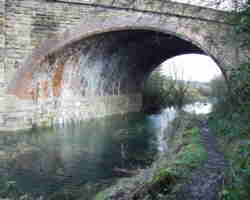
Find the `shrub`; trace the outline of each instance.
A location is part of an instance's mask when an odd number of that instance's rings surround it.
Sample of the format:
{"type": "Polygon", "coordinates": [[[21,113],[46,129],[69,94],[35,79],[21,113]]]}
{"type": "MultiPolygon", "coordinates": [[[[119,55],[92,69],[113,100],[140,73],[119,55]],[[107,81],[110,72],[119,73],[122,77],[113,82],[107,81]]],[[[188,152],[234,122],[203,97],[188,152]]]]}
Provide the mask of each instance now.
{"type": "Polygon", "coordinates": [[[187,81],[177,80],[178,77],[161,75],[160,71],[155,71],[146,82],[143,91],[143,112],[153,113],[158,112],[167,107],[173,107],[182,108],[183,106],[192,102],[196,99],[200,99],[200,95],[198,91],[191,87],[191,84],[187,81]]]}

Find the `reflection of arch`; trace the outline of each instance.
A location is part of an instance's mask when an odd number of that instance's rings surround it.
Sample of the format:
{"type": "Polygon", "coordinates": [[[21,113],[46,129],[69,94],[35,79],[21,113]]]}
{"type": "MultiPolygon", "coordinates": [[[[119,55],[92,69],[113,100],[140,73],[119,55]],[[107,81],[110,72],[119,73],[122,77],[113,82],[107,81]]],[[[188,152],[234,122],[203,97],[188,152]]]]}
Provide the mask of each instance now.
{"type": "MultiPolygon", "coordinates": [[[[84,40],[88,40],[89,38],[96,37],[110,33],[114,35],[118,33],[123,32],[143,30],[147,32],[153,32],[161,34],[168,36],[172,36],[181,40],[185,43],[189,43],[191,47],[195,47],[198,53],[203,53],[208,55],[212,57],[217,63],[220,67],[224,75],[226,75],[224,69],[222,68],[223,64],[223,60],[216,57],[215,54],[218,53],[214,50],[206,39],[206,34],[198,33],[200,32],[195,33],[193,32],[195,24],[192,24],[192,27],[189,26],[188,22],[183,22],[183,28],[178,27],[175,23],[177,21],[169,22],[168,20],[163,24],[155,23],[157,16],[143,15],[140,18],[136,17],[132,14],[129,14],[118,19],[117,21],[117,17],[109,17],[104,20],[100,17],[96,19],[91,20],[84,22],[78,27],[75,30],[66,32],[59,36],[45,41],[37,48],[33,52],[31,56],[30,55],[21,68],[17,73],[15,78],[9,85],[9,92],[15,94],[19,93],[16,91],[26,87],[27,87],[32,79],[34,74],[39,67],[39,64],[47,58],[48,56],[60,51],[80,41],[84,40]]],[[[200,25],[197,23],[198,27],[200,25]]],[[[168,57],[164,58],[167,59],[168,57]]]]}

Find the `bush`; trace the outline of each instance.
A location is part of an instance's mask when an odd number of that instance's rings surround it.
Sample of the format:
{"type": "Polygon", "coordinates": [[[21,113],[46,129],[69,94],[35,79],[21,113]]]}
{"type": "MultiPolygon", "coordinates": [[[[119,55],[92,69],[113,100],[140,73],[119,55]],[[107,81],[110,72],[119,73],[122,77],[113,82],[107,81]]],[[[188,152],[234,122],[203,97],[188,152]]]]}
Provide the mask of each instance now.
{"type": "Polygon", "coordinates": [[[185,105],[190,103],[194,101],[194,99],[199,99],[197,98],[201,96],[200,95],[197,90],[191,87],[191,83],[190,85],[189,82],[181,80],[177,80],[175,77],[162,75],[159,71],[155,71],[147,81],[145,84],[143,91],[143,111],[147,113],[156,113],[167,107],[175,107],[180,109],[181,108],[185,105]]]}

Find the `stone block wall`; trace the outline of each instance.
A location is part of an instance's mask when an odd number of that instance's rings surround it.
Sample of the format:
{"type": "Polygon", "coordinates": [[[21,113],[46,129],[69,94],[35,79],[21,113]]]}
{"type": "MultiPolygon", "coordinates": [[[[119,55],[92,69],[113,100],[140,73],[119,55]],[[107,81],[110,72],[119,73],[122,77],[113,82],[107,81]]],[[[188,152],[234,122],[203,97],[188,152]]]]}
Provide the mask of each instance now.
{"type": "Polygon", "coordinates": [[[41,44],[41,42],[63,32],[68,29],[80,23],[80,18],[84,17],[85,13],[87,12],[87,8],[76,6],[72,6],[69,4],[58,4],[50,3],[45,0],[26,0],[22,1],[18,0],[6,0],[6,27],[5,31],[6,35],[6,67],[7,65],[6,74],[6,78],[9,82],[13,77],[16,71],[24,61],[31,53],[33,49],[41,44]]]}
{"type": "Polygon", "coordinates": [[[4,62],[5,58],[5,0],[0,0],[0,98],[2,98],[2,96],[5,90],[5,66],[4,62]]]}
{"type": "Polygon", "coordinates": [[[55,105],[55,101],[52,99],[48,99],[40,102],[38,107],[36,107],[36,111],[32,117],[32,123],[42,127],[51,126],[57,124],[65,124],[73,122],[78,122],[82,120],[86,120],[96,118],[104,117],[110,115],[120,114],[124,114],[130,112],[139,112],[141,107],[142,101],[141,94],[135,95],[104,96],[82,97],[76,97],[68,99],[61,104],[59,108],[55,105]]]}
{"type": "Polygon", "coordinates": [[[1,41],[0,45],[5,45],[0,47],[5,50],[5,56],[1,56],[1,59],[5,60],[5,65],[1,64],[1,70],[5,70],[0,75],[4,77],[4,85],[3,97],[0,101],[0,130],[9,131],[31,128],[34,124],[39,125],[50,125],[58,122],[60,123],[74,119],[78,120],[90,118],[95,116],[100,117],[111,114],[123,113],[129,111],[138,111],[141,105],[141,96],[135,95],[112,96],[108,97],[97,97],[89,99],[84,98],[75,99],[64,104],[59,111],[54,106],[55,100],[48,99],[38,104],[32,100],[22,100],[13,95],[5,94],[5,86],[9,84],[23,63],[32,52],[33,49],[40,45],[43,41],[65,32],[80,23],[81,19],[86,19],[92,14],[99,11],[103,12],[103,9],[85,6],[79,6],[70,4],[49,2],[46,0],[1,0],[0,20],[5,19],[6,24],[0,27],[5,29],[0,36],[1,41]],[[113,106],[108,108],[108,104],[113,106]]]}
{"type": "Polygon", "coordinates": [[[89,8],[68,5],[66,4],[56,4],[48,2],[45,0],[0,0],[0,49],[1,53],[0,60],[0,96],[2,93],[2,98],[0,98],[0,130],[8,131],[31,128],[34,123],[47,124],[52,123],[50,119],[48,122],[48,113],[44,113],[43,117],[39,119],[37,117],[41,111],[31,100],[21,100],[12,95],[5,94],[6,85],[12,80],[16,72],[24,61],[31,53],[34,48],[40,45],[42,41],[51,38],[57,34],[62,33],[67,29],[80,23],[80,18],[84,17],[89,8]]]}
{"type": "Polygon", "coordinates": [[[155,1],[141,0],[136,1],[132,4],[127,0],[118,0],[114,1],[108,0],[57,0],[53,1],[49,0],[1,0],[1,2],[6,1],[6,10],[5,14],[6,22],[5,28],[6,42],[6,79],[8,83],[13,77],[16,71],[24,61],[31,53],[34,48],[40,45],[42,41],[46,40],[66,31],[67,30],[71,31],[75,26],[88,19],[93,20],[95,13],[98,13],[99,18],[101,12],[104,20],[107,16],[118,15],[112,9],[85,5],[70,4],[70,2],[86,3],[92,5],[98,4],[99,5],[109,6],[121,8],[133,8],[136,10],[169,13],[173,15],[182,15],[191,17],[200,17],[209,20],[220,20],[223,13],[209,9],[181,4],[156,0],[155,1]],[[112,5],[111,2],[115,2],[112,5]]]}
{"type": "MultiPolygon", "coordinates": [[[[209,9],[170,2],[155,0],[137,0],[132,4],[127,0],[23,0],[0,0],[0,130],[13,130],[21,128],[29,128],[34,124],[49,124],[55,121],[65,121],[60,116],[64,115],[71,116],[70,119],[77,118],[70,111],[74,110],[76,114],[78,107],[86,111],[90,100],[93,104],[89,116],[93,116],[95,112],[100,111],[99,116],[109,113],[112,114],[133,111],[137,111],[141,103],[141,97],[137,92],[130,95],[110,96],[110,98],[99,97],[94,99],[81,98],[65,104],[60,111],[53,107],[55,101],[45,100],[38,105],[34,100],[21,100],[14,95],[6,94],[6,88],[12,81],[16,73],[31,54],[38,47],[45,41],[49,39],[53,40],[67,38],[74,30],[77,36],[82,35],[74,29],[81,23],[85,23],[84,29],[78,31],[90,32],[95,28],[99,30],[103,28],[111,27],[114,23],[118,26],[125,24],[134,24],[137,26],[150,26],[156,29],[164,29],[181,34],[190,34],[190,37],[202,43],[206,48],[217,53],[222,49],[232,52],[230,48],[218,48],[213,45],[209,46],[207,41],[212,39],[212,42],[218,43],[223,32],[216,33],[214,30],[219,28],[224,29],[219,23],[212,23],[215,21],[223,21],[224,13],[209,9]],[[112,111],[104,109],[103,104],[108,105],[104,102],[111,102],[114,106],[112,111]],[[100,24],[92,23],[99,20],[100,24]],[[179,15],[185,16],[179,19],[179,15]],[[203,21],[198,18],[203,18],[203,21]],[[120,102],[123,102],[122,107],[120,102]],[[82,3],[86,5],[77,4],[82,3]]],[[[233,60],[230,57],[231,53],[224,53],[228,59],[233,60]]],[[[80,113],[78,119],[83,119],[84,114],[80,113]]],[[[47,42],[46,46],[55,44],[47,42]]],[[[50,47],[44,49],[51,49],[51,45],[50,47]]]]}
{"type": "Polygon", "coordinates": [[[119,8],[130,9],[135,11],[139,11],[155,13],[159,13],[173,15],[178,15],[190,17],[195,18],[201,18],[206,20],[219,21],[224,21],[224,19],[225,13],[216,10],[203,7],[195,6],[188,4],[178,3],[173,1],[165,0],[109,0],[55,0],[55,2],[66,2],[78,4],[93,5],[103,5],[103,8],[114,7],[119,8]]]}

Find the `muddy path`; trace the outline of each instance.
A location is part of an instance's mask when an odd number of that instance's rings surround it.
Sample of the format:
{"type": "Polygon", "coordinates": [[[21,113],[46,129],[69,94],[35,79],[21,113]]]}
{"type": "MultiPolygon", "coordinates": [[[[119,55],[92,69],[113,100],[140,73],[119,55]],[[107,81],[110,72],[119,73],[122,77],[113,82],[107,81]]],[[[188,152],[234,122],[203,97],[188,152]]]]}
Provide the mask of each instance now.
{"type": "Polygon", "coordinates": [[[207,152],[207,159],[202,166],[193,173],[189,181],[182,187],[180,191],[177,195],[177,200],[219,200],[219,193],[221,190],[225,176],[225,174],[228,164],[224,157],[223,153],[219,151],[217,140],[215,135],[210,131],[206,120],[201,123],[201,141],[205,148],[207,152]]]}

